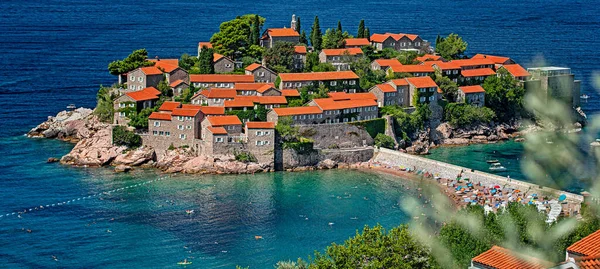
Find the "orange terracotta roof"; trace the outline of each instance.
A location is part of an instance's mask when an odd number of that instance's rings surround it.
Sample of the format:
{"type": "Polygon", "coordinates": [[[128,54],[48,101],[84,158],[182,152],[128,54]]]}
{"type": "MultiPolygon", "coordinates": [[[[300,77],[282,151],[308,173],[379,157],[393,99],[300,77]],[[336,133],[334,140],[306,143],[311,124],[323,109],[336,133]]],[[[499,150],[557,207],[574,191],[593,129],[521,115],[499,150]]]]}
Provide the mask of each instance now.
{"type": "Polygon", "coordinates": [[[546,268],[550,266],[549,262],[543,261],[532,257],[528,257],[523,255],[519,255],[507,249],[497,246],[493,246],[492,248],[485,252],[477,256],[472,259],[473,263],[478,263],[492,268],[499,269],[542,269],[546,268]]]}
{"type": "Polygon", "coordinates": [[[375,86],[383,92],[386,93],[393,92],[397,92],[397,90],[391,85],[387,83],[382,83],[384,84],[379,84],[375,86]]]}
{"type": "Polygon", "coordinates": [[[382,43],[387,39],[390,38],[394,38],[389,35],[381,34],[373,34],[372,36],[371,34],[370,40],[371,42],[382,43]]]}
{"type": "Polygon", "coordinates": [[[482,86],[478,85],[474,85],[472,86],[465,86],[459,87],[459,90],[466,94],[475,93],[480,93],[485,92],[484,88],[482,86]]]}
{"type": "Polygon", "coordinates": [[[201,47],[213,48],[212,44],[209,42],[199,42],[198,46],[201,47]]]}
{"type": "Polygon", "coordinates": [[[397,41],[406,36],[408,38],[413,41],[419,36],[414,34],[410,34],[398,33],[399,34],[391,33],[386,33],[384,34],[373,34],[370,39],[373,42],[381,43],[383,42],[390,37],[397,41]]]}
{"type": "Polygon", "coordinates": [[[402,66],[402,64],[398,61],[400,60],[393,58],[395,59],[378,59],[374,60],[379,66],[384,67],[402,66]]]}
{"type": "Polygon", "coordinates": [[[246,122],[246,127],[249,129],[274,129],[275,127],[275,123],[273,122],[246,122]]]}
{"type": "Polygon", "coordinates": [[[193,104],[183,104],[182,103],[181,108],[186,109],[200,109],[204,106],[193,104]]]}
{"type": "Polygon", "coordinates": [[[294,49],[295,49],[295,53],[300,54],[306,54],[307,52],[306,46],[295,46],[294,49]]]}
{"type": "Polygon", "coordinates": [[[151,66],[147,67],[141,67],[140,70],[146,75],[162,75],[163,73],[162,71],[155,66],[151,66]]]}
{"type": "Polygon", "coordinates": [[[329,80],[352,79],[358,79],[359,77],[352,71],[341,71],[335,72],[323,72],[301,73],[283,73],[279,74],[282,82],[293,81],[323,81],[329,80]]]}
{"type": "Polygon", "coordinates": [[[227,61],[234,62],[231,59],[223,55],[216,53],[214,53],[213,56],[213,61],[216,62],[222,59],[229,60],[227,61]]]}
{"type": "Polygon", "coordinates": [[[518,64],[509,64],[507,65],[506,65],[501,66],[506,69],[509,73],[515,77],[525,77],[530,76],[530,73],[528,71],[518,64]]]}
{"type": "Polygon", "coordinates": [[[273,37],[287,37],[291,36],[295,37],[296,36],[300,36],[298,32],[293,29],[289,28],[271,28],[266,30],[267,34],[273,37]]]}
{"type": "Polygon", "coordinates": [[[206,115],[224,115],[225,113],[225,111],[224,107],[206,106],[202,106],[200,109],[201,112],[206,115]]]}
{"type": "Polygon", "coordinates": [[[482,54],[477,54],[470,59],[488,59],[498,64],[503,64],[511,59],[508,57],[498,56],[482,54]]]}
{"type": "Polygon", "coordinates": [[[345,45],[348,46],[369,46],[370,44],[369,40],[366,38],[349,38],[345,39],[345,45]]]}
{"type": "Polygon", "coordinates": [[[579,269],[600,269],[600,255],[595,255],[593,256],[589,256],[581,258],[575,259],[576,264],[579,266],[579,269]]]}
{"type": "Polygon", "coordinates": [[[417,88],[426,88],[435,87],[437,88],[438,86],[432,78],[428,76],[423,76],[425,77],[416,77],[406,78],[406,81],[417,88]]]}
{"type": "Polygon", "coordinates": [[[220,74],[190,74],[190,82],[201,83],[219,83],[217,82],[224,83],[250,83],[254,82],[254,77],[251,75],[242,75],[220,74]]]}
{"type": "Polygon", "coordinates": [[[436,65],[439,69],[444,70],[452,70],[461,69],[461,66],[453,62],[434,61],[425,61],[424,63],[423,61],[423,65],[431,66],[436,65]]]}
{"type": "Polygon", "coordinates": [[[253,71],[262,66],[263,65],[261,65],[257,63],[253,63],[251,64],[244,69],[248,71],[253,71]]]}
{"type": "Polygon", "coordinates": [[[167,112],[152,112],[148,118],[148,119],[159,120],[165,120],[170,121],[171,119],[171,113],[167,112]]]}
{"type": "Polygon", "coordinates": [[[462,67],[471,66],[492,65],[496,64],[495,63],[495,62],[489,59],[482,58],[476,59],[472,59],[462,59],[449,61],[462,67]]]}
{"type": "Polygon", "coordinates": [[[377,106],[377,102],[372,99],[359,99],[347,100],[337,101],[332,98],[320,98],[316,99],[312,99],[314,103],[323,110],[335,110],[355,108],[373,106],[377,106]]]}
{"type": "Polygon", "coordinates": [[[327,56],[338,56],[349,55],[353,56],[363,54],[362,50],[359,48],[344,48],[342,49],[323,49],[322,52],[323,53],[327,56]]]}
{"type": "Polygon", "coordinates": [[[152,59],[154,60],[150,60],[150,61],[155,63],[154,67],[161,69],[168,73],[172,72],[173,71],[178,68],[179,68],[178,63],[178,59],[152,59]]]}
{"type": "Polygon", "coordinates": [[[232,98],[232,99],[236,97],[237,93],[235,89],[213,89],[209,90],[202,90],[199,94],[204,96],[208,98],[232,98]]]}
{"type": "Polygon", "coordinates": [[[262,94],[263,93],[271,89],[274,89],[278,91],[279,90],[275,89],[274,84],[269,84],[265,85],[257,89],[257,92],[262,94]]]}
{"type": "Polygon", "coordinates": [[[176,108],[180,107],[181,103],[180,102],[166,101],[160,106],[159,110],[162,111],[172,111],[176,108]]]}
{"type": "Polygon", "coordinates": [[[239,125],[243,124],[242,123],[237,116],[233,115],[227,115],[223,116],[208,116],[207,118],[211,125],[214,126],[238,125],[239,125]]]}
{"type": "Polygon", "coordinates": [[[433,73],[434,69],[430,66],[424,65],[404,65],[400,66],[391,66],[393,72],[396,73],[433,73]]]}
{"type": "Polygon", "coordinates": [[[178,109],[174,109],[172,113],[172,116],[183,116],[190,117],[194,117],[201,111],[198,109],[192,109],[176,108],[178,109]]]}
{"type": "Polygon", "coordinates": [[[158,99],[158,96],[162,93],[153,87],[148,87],[138,91],[126,93],[126,95],[127,95],[136,101],[142,101],[149,100],[158,99]]]}
{"type": "Polygon", "coordinates": [[[600,255],[600,230],[599,230],[591,234],[576,242],[567,248],[567,252],[573,253],[582,256],[591,256],[600,255]]]}
{"type": "Polygon", "coordinates": [[[242,98],[236,98],[232,100],[228,100],[224,101],[224,107],[227,108],[233,108],[248,107],[252,107],[254,106],[254,102],[250,99],[242,98]]]}
{"type": "Polygon", "coordinates": [[[399,86],[406,86],[408,85],[408,81],[405,79],[394,79],[389,82],[392,82],[394,85],[399,86]]]}
{"type": "Polygon", "coordinates": [[[235,83],[235,89],[238,90],[252,90],[256,91],[261,88],[267,85],[270,86],[274,87],[274,84],[272,83],[235,83]]]}
{"type": "Polygon", "coordinates": [[[207,130],[214,134],[219,135],[226,135],[227,133],[226,129],[222,127],[217,127],[209,126],[208,125],[207,130]]]}
{"type": "Polygon", "coordinates": [[[463,70],[461,71],[461,75],[464,77],[469,77],[488,76],[495,75],[496,73],[490,68],[479,68],[477,69],[473,69],[463,70]]]}
{"type": "Polygon", "coordinates": [[[177,80],[175,81],[169,85],[169,86],[173,88],[179,86],[181,84],[188,84],[182,80],[177,80]]]}
{"type": "Polygon", "coordinates": [[[355,93],[335,92],[329,92],[328,95],[331,98],[336,101],[343,100],[357,100],[368,99],[377,100],[376,96],[372,93],[368,92],[364,93],[355,93]]]}
{"type": "Polygon", "coordinates": [[[418,57],[415,59],[421,62],[430,61],[436,61],[440,60],[441,56],[438,55],[426,54],[425,55],[418,57]]]}
{"type": "Polygon", "coordinates": [[[283,96],[288,97],[299,97],[300,95],[300,94],[297,89],[284,89],[280,90],[283,96]]]}
{"type": "Polygon", "coordinates": [[[287,98],[286,100],[285,96],[255,96],[257,97],[256,100],[259,104],[267,105],[274,104],[287,104],[287,98]]]}
{"type": "Polygon", "coordinates": [[[321,114],[322,110],[318,107],[314,106],[304,106],[303,107],[299,107],[277,108],[273,108],[273,111],[279,116],[291,116],[295,115],[314,114],[321,114]]]}

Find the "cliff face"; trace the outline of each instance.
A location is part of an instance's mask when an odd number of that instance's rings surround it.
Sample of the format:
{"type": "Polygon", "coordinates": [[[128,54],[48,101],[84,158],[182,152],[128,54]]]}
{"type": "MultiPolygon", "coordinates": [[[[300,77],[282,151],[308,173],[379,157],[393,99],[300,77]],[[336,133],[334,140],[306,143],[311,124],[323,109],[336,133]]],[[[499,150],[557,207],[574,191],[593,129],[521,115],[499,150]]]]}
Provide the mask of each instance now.
{"type": "Polygon", "coordinates": [[[73,111],[64,111],[60,112],[55,116],[49,116],[48,120],[31,129],[27,134],[28,137],[54,138],[75,143],[79,140],[93,136],[96,131],[107,127],[107,124],[99,122],[92,114],[92,110],[85,108],[79,108],[73,111]]]}

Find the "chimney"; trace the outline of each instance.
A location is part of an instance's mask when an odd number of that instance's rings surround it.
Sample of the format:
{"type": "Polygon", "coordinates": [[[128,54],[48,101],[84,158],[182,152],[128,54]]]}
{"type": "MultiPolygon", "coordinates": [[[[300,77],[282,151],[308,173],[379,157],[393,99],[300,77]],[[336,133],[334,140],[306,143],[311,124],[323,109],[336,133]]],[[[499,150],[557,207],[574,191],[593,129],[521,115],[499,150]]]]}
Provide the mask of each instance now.
{"type": "Polygon", "coordinates": [[[155,56],[156,61],[160,61],[160,60],[159,56],[155,56]]]}

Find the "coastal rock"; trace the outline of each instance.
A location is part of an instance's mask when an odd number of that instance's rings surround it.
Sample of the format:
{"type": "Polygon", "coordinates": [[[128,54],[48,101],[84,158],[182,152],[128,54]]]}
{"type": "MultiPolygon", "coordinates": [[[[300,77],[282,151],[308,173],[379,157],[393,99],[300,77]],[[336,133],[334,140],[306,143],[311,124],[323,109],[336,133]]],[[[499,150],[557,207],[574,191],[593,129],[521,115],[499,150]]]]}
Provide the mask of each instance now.
{"type": "Polygon", "coordinates": [[[332,169],[336,167],[337,163],[334,161],[330,159],[326,159],[322,161],[321,161],[317,164],[317,168],[320,169],[332,169]]]}
{"type": "Polygon", "coordinates": [[[111,128],[105,128],[96,132],[92,137],[83,139],[77,143],[71,152],[61,158],[61,163],[79,166],[100,166],[107,165],[124,151],[128,148],[121,146],[116,146],[112,145],[111,132],[111,128]]]}
{"type": "Polygon", "coordinates": [[[51,163],[58,162],[59,160],[58,158],[50,157],[52,158],[48,158],[47,163],[51,163]]]}
{"type": "Polygon", "coordinates": [[[126,153],[118,155],[112,163],[112,165],[119,165],[138,166],[155,159],[155,154],[153,148],[143,146],[137,149],[128,151],[126,153]]]}
{"type": "Polygon", "coordinates": [[[525,138],[520,137],[518,138],[517,138],[513,141],[518,142],[524,142],[525,140],[525,138]]]}
{"type": "Polygon", "coordinates": [[[118,173],[121,172],[129,172],[132,168],[131,166],[125,165],[117,165],[114,170],[114,171],[118,173]]]}
{"type": "Polygon", "coordinates": [[[169,173],[182,172],[184,169],[185,163],[195,158],[194,154],[190,151],[185,149],[177,149],[166,152],[163,157],[158,160],[155,166],[160,169],[164,171],[169,173]]]}
{"type": "Polygon", "coordinates": [[[212,173],[216,171],[214,168],[213,163],[214,165],[214,159],[203,156],[199,156],[201,157],[196,157],[191,159],[183,164],[181,171],[185,173],[191,173],[189,174],[198,173],[212,173]]]}
{"type": "Polygon", "coordinates": [[[80,139],[84,138],[91,137],[90,132],[85,132],[84,129],[92,127],[87,124],[92,121],[98,122],[92,114],[92,110],[85,108],[79,108],[72,111],[61,111],[55,117],[50,116],[47,121],[40,124],[28,132],[26,136],[33,137],[56,138],[64,140],[69,140],[72,138],[80,139]],[[81,132],[81,135],[77,135],[81,132]]]}

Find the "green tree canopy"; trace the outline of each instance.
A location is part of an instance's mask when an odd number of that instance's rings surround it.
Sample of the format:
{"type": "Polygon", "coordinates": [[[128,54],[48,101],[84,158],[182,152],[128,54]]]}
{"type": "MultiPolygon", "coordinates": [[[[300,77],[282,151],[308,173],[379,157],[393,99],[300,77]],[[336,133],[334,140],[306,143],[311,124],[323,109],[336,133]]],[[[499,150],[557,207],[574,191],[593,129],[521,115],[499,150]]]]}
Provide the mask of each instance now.
{"type": "Polygon", "coordinates": [[[270,48],[265,51],[263,58],[267,66],[267,67],[280,73],[285,73],[294,70],[294,66],[295,44],[290,42],[286,42],[278,41],[270,48]]]}
{"type": "Polygon", "coordinates": [[[436,39],[436,44],[435,51],[441,55],[445,59],[449,60],[461,58],[463,54],[466,50],[468,45],[461,37],[456,34],[452,33],[447,37],[443,38],[439,37],[439,43],[436,39]]]}
{"type": "Polygon", "coordinates": [[[108,68],[110,74],[114,75],[118,75],[126,73],[140,67],[152,66],[155,64],[151,61],[147,61],[148,53],[146,49],[140,49],[134,51],[128,56],[122,60],[117,60],[109,63],[108,68]]]}
{"type": "Polygon", "coordinates": [[[318,52],[308,52],[306,58],[306,62],[304,66],[304,71],[307,72],[312,72],[314,67],[315,67],[320,64],[318,52]]]}
{"type": "MultiPolygon", "coordinates": [[[[253,42],[252,26],[255,22],[257,14],[246,14],[248,15],[239,16],[232,20],[221,23],[220,27],[220,31],[214,34],[209,41],[213,44],[215,52],[229,57],[236,58],[236,56],[242,57],[246,55],[248,49],[253,42]]],[[[264,23],[266,19],[262,17],[258,16],[259,20],[259,30],[264,23]]]]}
{"type": "Polygon", "coordinates": [[[262,24],[258,15],[255,15],[253,19],[252,26],[251,38],[250,43],[252,45],[260,45],[260,29],[262,24]]]}
{"type": "Polygon", "coordinates": [[[367,28],[365,28],[364,37],[368,39],[370,39],[370,30],[367,26],[367,28]]]}
{"type": "Polygon", "coordinates": [[[345,47],[345,38],[349,38],[349,34],[346,32],[342,32],[341,30],[331,29],[327,29],[325,34],[322,39],[322,48],[328,49],[343,48],[345,47]]]}
{"type": "Polygon", "coordinates": [[[111,88],[107,87],[103,87],[102,84],[97,94],[97,104],[95,108],[93,113],[98,117],[100,121],[109,123],[113,123],[114,111],[114,106],[113,101],[116,99],[116,95],[111,92],[111,88]]]}
{"type": "Polygon", "coordinates": [[[411,65],[416,64],[419,62],[415,59],[419,56],[417,52],[413,51],[401,51],[403,52],[399,52],[398,56],[396,57],[399,61],[401,63],[404,65],[411,65]]]}
{"type": "Polygon", "coordinates": [[[193,66],[195,66],[198,60],[198,58],[190,55],[186,53],[184,53],[180,58],[179,63],[179,67],[187,71],[189,71],[191,70],[193,66]]]}
{"type": "Polygon", "coordinates": [[[306,45],[308,45],[308,41],[306,33],[303,29],[300,35],[299,42],[300,43],[306,45]]]}
{"type": "Polygon", "coordinates": [[[448,101],[451,102],[455,102],[457,97],[458,88],[458,84],[447,77],[442,75],[441,71],[437,70],[436,71],[433,76],[433,78],[436,83],[440,88],[442,92],[443,97],[448,101]]]}
{"type": "Polygon", "coordinates": [[[523,116],[525,111],[523,106],[525,90],[518,81],[511,76],[506,74],[504,70],[499,70],[499,76],[491,76],[487,77],[482,86],[485,90],[485,104],[496,113],[498,120],[505,122],[523,116]]]}
{"type": "Polygon", "coordinates": [[[389,149],[394,149],[395,143],[392,137],[389,136],[382,133],[378,133],[374,140],[375,144],[375,146],[380,147],[388,148],[389,149]]]}
{"type": "Polygon", "coordinates": [[[365,38],[365,26],[364,19],[360,21],[358,28],[357,34],[357,38],[365,38]]]}
{"type": "Polygon", "coordinates": [[[201,74],[214,74],[214,50],[211,48],[203,47],[200,53],[198,58],[197,65],[198,73],[201,74]]]}
{"type": "Polygon", "coordinates": [[[322,30],[321,32],[318,16],[315,16],[315,19],[313,25],[311,29],[310,37],[310,41],[315,51],[320,51],[322,47],[322,30]]]}

